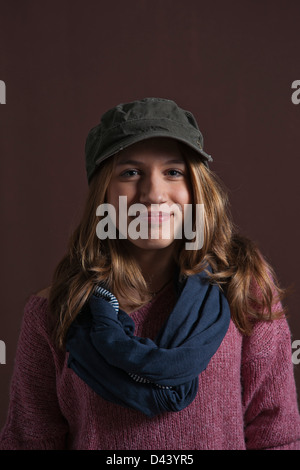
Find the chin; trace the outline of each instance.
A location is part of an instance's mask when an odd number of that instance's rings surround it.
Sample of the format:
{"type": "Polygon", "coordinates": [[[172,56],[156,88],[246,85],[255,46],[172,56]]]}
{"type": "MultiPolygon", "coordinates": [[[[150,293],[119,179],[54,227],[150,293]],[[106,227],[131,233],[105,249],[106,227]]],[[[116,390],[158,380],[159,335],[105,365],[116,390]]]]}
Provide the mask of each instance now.
{"type": "Polygon", "coordinates": [[[130,244],[134,245],[134,246],[143,250],[159,250],[170,247],[174,244],[174,240],[172,239],[141,239],[133,240],[129,239],[130,244]]]}

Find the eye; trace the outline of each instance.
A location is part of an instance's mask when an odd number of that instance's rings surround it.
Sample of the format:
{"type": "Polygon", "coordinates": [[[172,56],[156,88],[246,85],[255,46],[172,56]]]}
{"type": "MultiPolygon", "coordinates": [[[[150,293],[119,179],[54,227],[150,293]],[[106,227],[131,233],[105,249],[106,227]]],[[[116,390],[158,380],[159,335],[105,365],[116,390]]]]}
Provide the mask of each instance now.
{"type": "Polygon", "coordinates": [[[172,177],[175,178],[179,177],[184,176],[183,172],[181,170],[173,169],[169,169],[168,171],[167,169],[167,174],[172,177]]]}
{"type": "Polygon", "coordinates": [[[139,171],[135,169],[129,169],[121,173],[121,177],[133,177],[139,175],[139,171]]]}

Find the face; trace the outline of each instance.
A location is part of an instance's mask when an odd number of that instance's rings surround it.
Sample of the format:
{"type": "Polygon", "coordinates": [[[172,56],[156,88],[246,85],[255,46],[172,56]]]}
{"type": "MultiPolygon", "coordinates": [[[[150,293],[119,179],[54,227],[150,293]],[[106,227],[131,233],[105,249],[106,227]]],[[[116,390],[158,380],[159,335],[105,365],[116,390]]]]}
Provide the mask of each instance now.
{"type": "Polygon", "coordinates": [[[126,232],[126,238],[136,247],[143,249],[158,249],[165,248],[173,244],[176,237],[179,238],[182,230],[184,204],[192,204],[192,199],[188,175],[188,170],[178,144],[175,140],[162,138],[143,141],[133,145],[118,154],[114,171],[107,192],[107,202],[116,208],[116,224],[119,232],[124,234],[124,227],[126,232]],[[127,201],[127,214],[124,205],[120,204],[120,200],[127,201]],[[135,233],[139,230],[142,238],[136,238],[135,233]],[[119,199],[120,196],[127,197],[119,199]]]}

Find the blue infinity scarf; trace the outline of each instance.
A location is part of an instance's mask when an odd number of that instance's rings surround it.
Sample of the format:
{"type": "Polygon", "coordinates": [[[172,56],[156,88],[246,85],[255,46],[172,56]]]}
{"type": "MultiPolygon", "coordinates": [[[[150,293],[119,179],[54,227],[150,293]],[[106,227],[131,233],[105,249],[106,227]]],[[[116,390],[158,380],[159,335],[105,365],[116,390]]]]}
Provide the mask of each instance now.
{"type": "Polygon", "coordinates": [[[117,300],[112,294],[104,290],[94,293],[69,329],[66,346],[69,353],[68,366],[98,394],[104,399],[128,408],[136,409],[150,417],[168,411],[180,411],[189,405],[195,398],[198,388],[198,376],[206,367],[220,345],[228,329],[230,318],[230,309],[225,296],[217,285],[210,284],[204,271],[187,278],[184,284],[176,283],[178,298],[175,306],[155,340],[134,336],[135,324],[131,317],[119,308],[117,300]]]}

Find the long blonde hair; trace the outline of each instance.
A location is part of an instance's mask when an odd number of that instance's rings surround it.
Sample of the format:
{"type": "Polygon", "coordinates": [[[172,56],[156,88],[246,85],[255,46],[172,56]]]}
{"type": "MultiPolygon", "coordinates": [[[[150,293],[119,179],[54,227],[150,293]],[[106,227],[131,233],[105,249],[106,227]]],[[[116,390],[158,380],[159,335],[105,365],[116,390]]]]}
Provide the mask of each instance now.
{"type": "MultiPolygon", "coordinates": [[[[184,250],[184,243],[179,243],[176,259],[180,269],[180,274],[188,276],[202,271],[209,262],[213,272],[209,274],[212,283],[216,283],[225,291],[231,308],[232,319],[241,333],[248,335],[252,332],[254,320],[271,320],[279,317],[285,312],[272,312],[273,303],[282,299],[285,291],[278,286],[273,270],[263,257],[254,243],[238,233],[232,222],[228,206],[228,196],[215,174],[199,161],[198,155],[182,145],[181,149],[187,164],[193,195],[193,204],[204,203],[204,244],[200,250],[184,250]],[[259,289],[259,296],[252,287],[254,282],[259,289]]],[[[68,251],[55,270],[49,298],[50,311],[54,320],[54,335],[57,345],[63,347],[68,329],[88,299],[97,284],[104,282],[111,291],[126,297],[132,308],[137,308],[150,300],[147,285],[135,259],[131,257],[127,248],[127,240],[112,239],[100,240],[96,235],[96,226],[99,220],[96,215],[96,208],[105,201],[107,188],[112,176],[116,157],[105,160],[92,179],[82,219],[70,239],[68,251]]]]}

